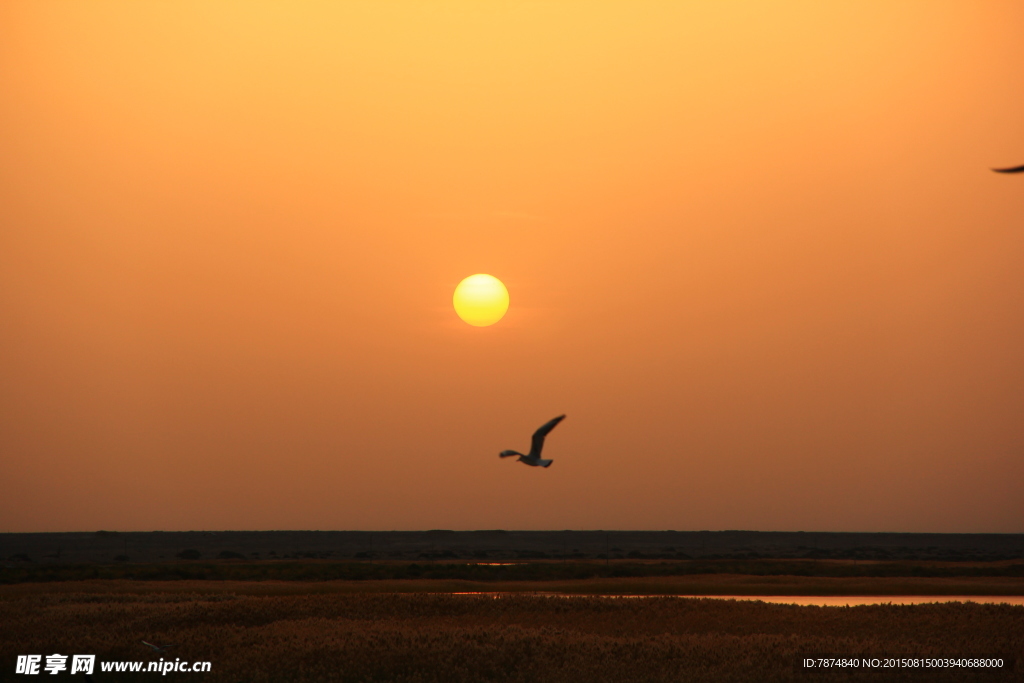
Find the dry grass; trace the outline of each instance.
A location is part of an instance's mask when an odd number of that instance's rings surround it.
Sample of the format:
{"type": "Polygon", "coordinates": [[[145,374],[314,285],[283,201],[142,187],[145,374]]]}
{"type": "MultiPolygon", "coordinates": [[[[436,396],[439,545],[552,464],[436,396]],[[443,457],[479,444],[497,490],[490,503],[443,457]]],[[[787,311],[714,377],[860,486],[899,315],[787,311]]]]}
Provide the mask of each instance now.
{"type": "MultiPolygon", "coordinates": [[[[172,656],[214,662],[212,675],[180,675],[177,680],[277,682],[336,681],[466,682],[473,681],[659,681],[916,680],[1024,680],[1022,662],[1010,676],[930,675],[857,674],[850,678],[796,672],[794,662],[799,654],[830,653],[869,656],[892,654],[941,656],[1024,652],[1024,607],[966,604],[822,608],[725,601],[666,598],[631,600],[591,597],[565,598],[512,595],[498,598],[415,593],[307,591],[326,584],[261,584],[117,582],[101,587],[86,583],[7,586],[0,593],[0,678],[14,671],[14,654],[95,653],[102,659],[147,659],[141,639],[179,643],[172,656]]],[[[132,681],[131,674],[96,674],[96,680],[132,681]]],[[[138,680],[156,680],[152,673],[138,680]]]]}

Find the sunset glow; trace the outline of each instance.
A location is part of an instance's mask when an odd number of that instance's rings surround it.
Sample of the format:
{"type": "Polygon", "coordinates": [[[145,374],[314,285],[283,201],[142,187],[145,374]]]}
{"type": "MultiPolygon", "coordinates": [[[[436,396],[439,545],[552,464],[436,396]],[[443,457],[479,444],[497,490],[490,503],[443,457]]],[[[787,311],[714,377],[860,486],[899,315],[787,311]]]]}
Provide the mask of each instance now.
{"type": "Polygon", "coordinates": [[[0,531],[201,529],[719,529],[958,532],[1024,532],[1024,175],[990,171],[1024,164],[1024,4],[1005,1],[633,0],[316,2],[312,1],[0,2],[0,531]],[[558,464],[541,472],[497,459],[553,415],[573,419],[557,436],[558,464]],[[462,277],[496,274],[483,304],[462,277]]]}

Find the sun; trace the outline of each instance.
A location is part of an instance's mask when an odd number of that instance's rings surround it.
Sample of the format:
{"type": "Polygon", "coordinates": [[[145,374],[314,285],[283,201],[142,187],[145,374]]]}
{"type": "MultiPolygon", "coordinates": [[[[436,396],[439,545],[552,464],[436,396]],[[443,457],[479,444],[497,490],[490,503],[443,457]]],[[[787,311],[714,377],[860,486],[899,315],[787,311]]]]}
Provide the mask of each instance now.
{"type": "Polygon", "coordinates": [[[505,314],[509,305],[509,294],[503,283],[493,276],[486,274],[474,274],[462,280],[456,288],[453,297],[453,305],[460,318],[467,323],[474,326],[489,326],[499,321],[505,314]]]}

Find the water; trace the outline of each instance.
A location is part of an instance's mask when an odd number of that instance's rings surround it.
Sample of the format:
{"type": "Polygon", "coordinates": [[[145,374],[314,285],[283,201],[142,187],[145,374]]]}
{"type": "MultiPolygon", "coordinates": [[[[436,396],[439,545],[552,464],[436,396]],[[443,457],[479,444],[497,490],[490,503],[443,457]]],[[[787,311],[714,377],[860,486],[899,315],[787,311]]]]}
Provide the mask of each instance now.
{"type": "Polygon", "coordinates": [[[1024,606],[1024,596],[980,596],[966,595],[870,596],[790,596],[768,595],[595,595],[548,592],[529,592],[525,593],[505,592],[456,592],[451,595],[481,595],[495,597],[526,595],[557,597],[596,597],[621,599],[632,598],[661,598],[665,597],[747,601],[760,601],[768,603],[807,606],[854,606],[888,604],[905,605],[956,602],[972,602],[982,604],[1006,604],[1024,606]]]}
{"type": "Polygon", "coordinates": [[[889,604],[907,605],[955,602],[971,602],[983,604],[1008,604],[1024,606],[1024,596],[966,596],[948,595],[936,596],[931,596],[677,596],[681,597],[757,601],[780,604],[792,604],[804,606],[851,606],[889,604]]]}

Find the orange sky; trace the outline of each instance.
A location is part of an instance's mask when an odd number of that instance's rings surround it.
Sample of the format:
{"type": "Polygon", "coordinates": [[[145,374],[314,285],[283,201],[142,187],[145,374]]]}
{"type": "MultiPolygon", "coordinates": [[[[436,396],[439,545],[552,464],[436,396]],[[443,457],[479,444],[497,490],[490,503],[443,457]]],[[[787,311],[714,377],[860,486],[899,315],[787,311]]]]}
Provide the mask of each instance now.
{"type": "Polygon", "coordinates": [[[1024,8],[1017,2],[791,2],[503,1],[202,2],[4,2],[0,13],[0,531],[199,529],[705,529],[1023,532],[1024,522],[1024,177],[993,175],[990,166],[1024,164],[1024,8]],[[497,275],[511,292],[510,312],[493,328],[470,328],[450,308],[454,285],[477,271],[497,275]],[[549,436],[546,471],[497,458],[500,449],[526,449],[533,429],[563,411],[569,418],[549,436]]]}

